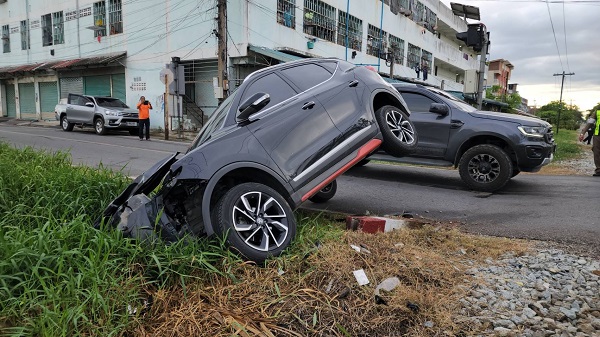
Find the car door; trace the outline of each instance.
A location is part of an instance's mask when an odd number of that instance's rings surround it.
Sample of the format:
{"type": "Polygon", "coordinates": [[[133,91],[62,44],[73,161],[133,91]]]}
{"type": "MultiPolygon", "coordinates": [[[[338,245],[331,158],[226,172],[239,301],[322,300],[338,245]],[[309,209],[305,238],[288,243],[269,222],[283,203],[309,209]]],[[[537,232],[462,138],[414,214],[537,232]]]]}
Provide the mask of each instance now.
{"type": "Polygon", "coordinates": [[[310,179],[323,172],[323,165],[317,165],[316,161],[329,152],[333,144],[340,134],[328,115],[323,106],[310,92],[299,92],[275,72],[271,72],[252,81],[242,94],[241,103],[258,92],[270,94],[271,102],[259,112],[249,119],[253,122],[247,126],[269,154],[273,160],[296,190],[305,185],[310,179]]]}
{"type": "Polygon", "coordinates": [[[70,122],[79,123],[91,123],[91,117],[94,113],[94,107],[89,107],[84,104],[89,103],[93,103],[90,99],[84,96],[80,95],[73,94],[69,94],[68,101],[70,102],[67,106],[67,117],[70,122]]]}
{"type": "Polygon", "coordinates": [[[364,129],[375,122],[371,120],[371,115],[365,108],[362,103],[362,97],[367,87],[356,78],[352,69],[345,64],[338,66],[338,62],[332,60],[318,63],[301,66],[297,71],[297,76],[292,80],[300,86],[302,82],[306,82],[306,75],[300,76],[302,74],[322,72],[322,77],[323,81],[315,91],[315,97],[323,104],[331,119],[341,133],[340,143],[352,138],[351,142],[346,142],[346,149],[354,150],[363,145],[365,141],[372,138],[372,133],[364,129]]]}
{"type": "Polygon", "coordinates": [[[414,124],[419,136],[419,142],[416,150],[414,156],[433,158],[442,158],[446,152],[448,145],[451,123],[451,111],[446,115],[442,115],[435,113],[429,111],[432,103],[441,103],[429,96],[418,92],[405,91],[399,90],[411,112],[410,119],[414,124]]]}

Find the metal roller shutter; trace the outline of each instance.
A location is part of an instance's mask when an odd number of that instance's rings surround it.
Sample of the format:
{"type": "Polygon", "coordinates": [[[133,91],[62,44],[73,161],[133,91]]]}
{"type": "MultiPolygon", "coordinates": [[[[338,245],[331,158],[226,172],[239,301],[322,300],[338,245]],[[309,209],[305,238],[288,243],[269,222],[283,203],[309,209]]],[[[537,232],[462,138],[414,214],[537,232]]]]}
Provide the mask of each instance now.
{"type": "Polygon", "coordinates": [[[36,113],[35,98],[35,94],[34,83],[19,83],[19,104],[21,113],[36,113]]]}
{"type": "Polygon", "coordinates": [[[68,98],[68,93],[74,94],[78,94],[80,95],[84,93],[83,86],[83,79],[80,77],[67,77],[60,79],[60,98],[68,98]]]}
{"type": "Polygon", "coordinates": [[[58,97],[57,82],[40,82],[39,85],[41,112],[53,112],[56,104],[58,103],[58,97]]]}
{"type": "Polygon", "coordinates": [[[99,96],[103,96],[107,97],[111,96],[110,75],[103,75],[99,76],[90,76],[84,77],[84,92],[86,95],[99,96]]]}
{"type": "Polygon", "coordinates": [[[116,75],[112,75],[112,97],[118,98],[124,102],[126,102],[126,93],[125,78],[125,74],[114,74],[116,75]]]}
{"type": "Polygon", "coordinates": [[[13,84],[6,84],[5,88],[6,92],[5,91],[6,95],[7,115],[9,117],[15,118],[16,116],[16,111],[15,88],[13,84]]]}

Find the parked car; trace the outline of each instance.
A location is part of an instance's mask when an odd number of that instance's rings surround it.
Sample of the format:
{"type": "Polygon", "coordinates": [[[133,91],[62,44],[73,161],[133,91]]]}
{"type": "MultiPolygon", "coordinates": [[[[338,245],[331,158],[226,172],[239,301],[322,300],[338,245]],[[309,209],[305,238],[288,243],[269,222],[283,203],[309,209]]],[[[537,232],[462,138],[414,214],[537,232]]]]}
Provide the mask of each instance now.
{"type": "Polygon", "coordinates": [[[258,262],[279,254],[289,245],[297,230],[293,210],[307,200],[322,202],[332,197],[336,190],[335,179],[380,146],[393,155],[403,155],[413,150],[418,141],[404,101],[397,91],[374,72],[337,59],[308,59],[283,64],[256,71],[246,78],[236,92],[223,101],[197,136],[184,156],[178,159],[175,154],[159,162],[139,177],[107,207],[102,216],[103,221],[117,227],[129,236],[144,239],[158,235],[167,240],[176,240],[185,235],[224,235],[228,244],[247,258],[258,262]],[[162,182],[161,188],[154,194],[150,194],[162,182]]]}
{"type": "Polygon", "coordinates": [[[54,110],[55,114],[55,118],[58,122],[60,119],[61,114],[67,113],[66,112],[67,98],[62,98],[58,101],[60,102],[56,105],[54,110]]]}
{"type": "Polygon", "coordinates": [[[513,177],[522,172],[538,172],[542,166],[552,162],[555,146],[551,124],[539,119],[519,115],[478,110],[451,94],[442,90],[421,85],[395,83],[394,87],[400,92],[412,114],[411,118],[419,135],[419,143],[415,152],[410,155],[399,158],[392,157],[384,153],[375,153],[360,164],[365,164],[370,160],[397,162],[429,166],[440,166],[457,167],[460,175],[465,184],[473,190],[491,192],[500,189],[513,177]]]}
{"type": "Polygon", "coordinates": [[[106,134],[110,130],[128,130],[131,135],[138,135],[138,110],[130,108],[118,98],[83,95],[73,94],[69,94],[65,110],[60,112],[59,118],[61,127],[64,131],[72,131],[75,125],[84,126],[93,126],[97,134],[102,135],[106,134]]]}

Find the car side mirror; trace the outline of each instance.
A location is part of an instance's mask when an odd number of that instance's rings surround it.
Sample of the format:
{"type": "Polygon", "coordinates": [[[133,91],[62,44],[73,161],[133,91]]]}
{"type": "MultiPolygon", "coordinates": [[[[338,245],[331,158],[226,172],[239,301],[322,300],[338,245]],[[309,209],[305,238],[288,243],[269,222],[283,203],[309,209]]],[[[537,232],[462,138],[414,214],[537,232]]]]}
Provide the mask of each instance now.
{"type": "Polygon", "coordinates": [[[94,103],[90,102],[86,102],[85,105],[87,107],[93,107],[95,106],[94,103]]]}
{"type": "Polygon", "coordinates": [[[256,93],[250,97],[242,103],[238,110],[240,112],[237,117],[237,122],[243,122],[248,120],[251,115],[259,111],[267,105],[270,101],[270,95],[266,93],[256,93]]]}
{"type": "Polygon", "coordinates": [[[447,105],[440,103],[431,103],[429,111],[430,112],[438,114],[442,116],[445,116],[449,114],[449,109],[447,105]]]}

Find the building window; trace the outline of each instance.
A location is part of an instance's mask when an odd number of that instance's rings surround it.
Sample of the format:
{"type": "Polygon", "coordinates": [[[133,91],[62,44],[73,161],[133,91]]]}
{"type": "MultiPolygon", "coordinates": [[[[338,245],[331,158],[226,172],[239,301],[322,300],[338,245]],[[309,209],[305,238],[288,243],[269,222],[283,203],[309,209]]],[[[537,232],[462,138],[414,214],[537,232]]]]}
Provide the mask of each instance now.
{"type": "Polygon", "coordinates": [[[94,33],[94,37],[106,36],[106,8],[105,1],[100,1],[93,4],[93,11],[94,27],[93,25],[94,33]]]}
{"type": "Polygon", "coordinates": [[[421,51],[422,50],[418,47],[409,43],[408,46],[407,62],[407,66],[412,69],[416,69],[418,65],[420,68],[421,51]]]}
{"type": "Polygon", "coordinates": [[[29,50],[30,48],[29,24],[28,20],[22,20],[20,23],[21,44],[21,49],[24,50],[29,50]]]}
{"type": "Polygon", "coordinates": [[[42,42],[43,46],[48,46],[52,45],[53,41],[52,31],[52,16],[51,14],[47,14],[42,16],[41,15],[42,31],[42,42]]]}
{"type": "Polygon", "coordinates": [[[110,33],[111,35],[115,34],[119,34],[123,32],[122,11],[122,5],[121,0],[109,0],[109,13],[110,33]]]}
{"type": "Polygon", "coordinates": [[[355,50],[360,51],[362,50],[362,26],[362,21],[356,17],[347,14],[346,12],[339,10],[338,13],[338,25],[337,44],[344,46],[346,46],[346,30],[348,33],[348,47],[355,50]],[[346,19],[350,23],[346,27],[346,19]]]}
{"type": "Polygon", "coordinates": [[[369,24],[368,26],[367,47],[366,53],[370,55],[375,56],[381,58],[385,58],[385,56],[387,45],[387,32],[381,30],[373,25],[369,24]]]}
{"type": "Polygon", "coordinates": [[[304,0],[304,33],[309,34],[328,41],[335,42],[335,8],[319,0],[304,0]]]}
{"type": "Polygon", "coordinates": [[[426,21],[425,28],[427,29],[433,33],[437,30],[437,16],[435,12],[426,7],[426,12],[425,23],[426,21]]]}
{"type": "Polygon", "coordinates": [[[393,55],[394,59],[394,63],[403,65],[404,63],[404,40],[401,39],[391,34],[389,35],[390,51],[393,55]]]}
{"type": "Polygon", "coordinates": [[[52,14],[53,34],[53,44],[55,45],[64,43],[64,24],[63,13],[61,10],[60,12],[56,12],[52,14]]]}
{"type": "Polygon", "coordinates": [[[421,24],[424,23],[425,17],[425,7],[422,3],[417,0],[411,0],[412,20],[417,23],[421,24]]]}
{"type": "MultiPolygon", "coordinates": [[[[432,53],[429,52],[425,50],[422,50],[422,64],[426,64],[427,64],[428,69],[428,73],[431,73],[432,65],[432,53]]],[[[421,64],[421,68],[423,68],[423,67],[421,64]]]]}
{"type": "Polygon", "coordinates": [[[277,0],[277,21],[278,23],[290,28],[295,29],[295,0],[277,0]]]}
{"type": "Polygon", "coordinates": [[[3,53],[9,53],[10,51],[10,38],[9,25],[6,25],[2,26],[2,34],[1,36],[3,48],[3,53]]]}

